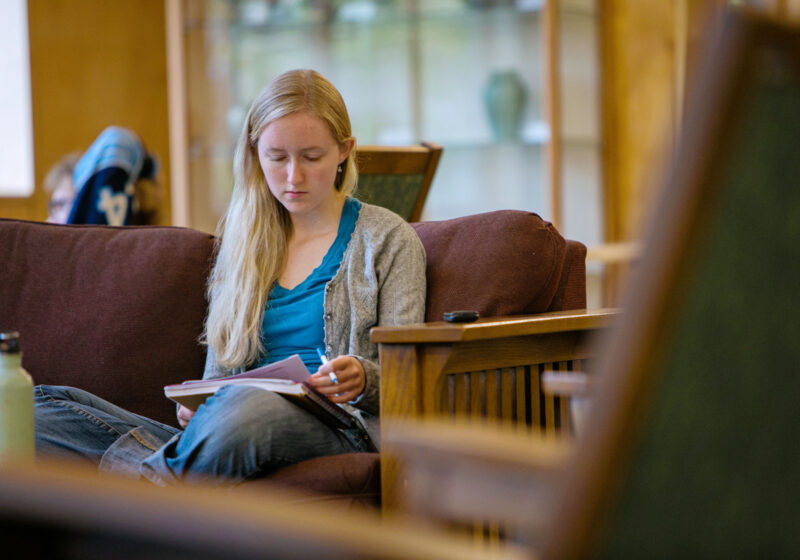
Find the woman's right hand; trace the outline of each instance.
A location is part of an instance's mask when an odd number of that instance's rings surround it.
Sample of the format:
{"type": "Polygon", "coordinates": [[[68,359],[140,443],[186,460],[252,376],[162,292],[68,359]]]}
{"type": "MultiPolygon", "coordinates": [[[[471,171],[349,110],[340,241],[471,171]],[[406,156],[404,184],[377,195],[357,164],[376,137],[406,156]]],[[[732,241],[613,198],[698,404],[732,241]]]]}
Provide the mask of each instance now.
{"type": "Polygon", "coordinates": [[[196,411],[189,409],[183,405],[179,405],[177,412],[177,417],[179,424],[183,430],[185,429],[191,419],[194,415],[196,411]]]}

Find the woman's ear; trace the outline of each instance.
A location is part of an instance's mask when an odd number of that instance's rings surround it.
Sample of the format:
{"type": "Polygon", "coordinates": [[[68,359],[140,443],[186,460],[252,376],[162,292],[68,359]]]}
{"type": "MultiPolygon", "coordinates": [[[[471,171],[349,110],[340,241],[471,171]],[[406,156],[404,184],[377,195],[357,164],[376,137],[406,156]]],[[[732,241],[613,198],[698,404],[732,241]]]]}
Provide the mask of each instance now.
{"type": "Polygon", "coordinates": [[[343,143],[342,147],[340,150],[340,157],[339,164],[344,163],[354,148],[355,144],[355,139],[351,137],[343,143]]]}

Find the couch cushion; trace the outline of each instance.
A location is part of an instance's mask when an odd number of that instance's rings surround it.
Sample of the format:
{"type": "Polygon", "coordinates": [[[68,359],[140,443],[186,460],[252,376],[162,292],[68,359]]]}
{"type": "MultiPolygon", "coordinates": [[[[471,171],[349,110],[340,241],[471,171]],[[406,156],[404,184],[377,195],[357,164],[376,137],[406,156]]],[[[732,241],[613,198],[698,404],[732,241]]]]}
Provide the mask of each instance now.
{"type": "Polygon", "coordinates": [[[0,219],[0,329],[20,331],[24,365],[36,384],[62,384],[80,387],[132,411],[174,425],[174,405],[163,396],[162,385],[202,376],[205,350],[198,342],[206,312],[205,289],[214,239],[207,234],[185,228],[165,227],[138,227],[68,226],[0,219]]]}
{"type": "Polygon", "coordinates": [[[421,222],[412,224],[422,241],[427,253],[427,275],[428,287],[426,321],[441,321],[444,311],[462,309],[475,309],[483,316],[494,316],[543,312],[549,309],[560,279],[565,255],[565,241],[552,225],[533,213],[513,210],[502,210],[441,221],[421,222]]]}

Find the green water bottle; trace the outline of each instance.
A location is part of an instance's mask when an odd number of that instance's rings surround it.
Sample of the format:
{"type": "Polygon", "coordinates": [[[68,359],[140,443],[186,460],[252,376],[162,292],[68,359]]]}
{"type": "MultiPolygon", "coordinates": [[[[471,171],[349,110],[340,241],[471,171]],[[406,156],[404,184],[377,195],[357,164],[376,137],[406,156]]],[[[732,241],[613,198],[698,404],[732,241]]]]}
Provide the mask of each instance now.
{"type": "Polygon", "coordinates": [[[21,354],[18,332],[0,332],[0,460],[32,460],[34,456],[33,391],[32,377],[21,367],[21,354]]]}

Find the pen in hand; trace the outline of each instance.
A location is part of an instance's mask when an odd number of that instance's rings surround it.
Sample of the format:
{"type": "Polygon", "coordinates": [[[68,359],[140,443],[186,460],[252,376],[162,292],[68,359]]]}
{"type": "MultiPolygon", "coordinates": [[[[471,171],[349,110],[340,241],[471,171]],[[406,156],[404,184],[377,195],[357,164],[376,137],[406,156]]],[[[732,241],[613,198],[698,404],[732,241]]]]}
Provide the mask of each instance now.
{"type": "MultiPolygon", "coordinates": [[[[328,360],[325,354],[321,348],[317,348],[317,352],[323,365],[328,363],[328,360]]],[[[331,381],[334,385],[338,384],[338,378],[333,371],[329,373],[329,377],[331,381]]]]}

